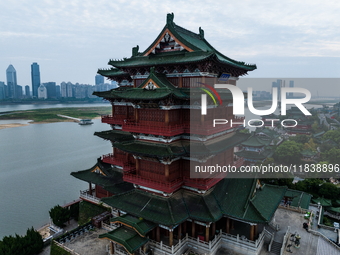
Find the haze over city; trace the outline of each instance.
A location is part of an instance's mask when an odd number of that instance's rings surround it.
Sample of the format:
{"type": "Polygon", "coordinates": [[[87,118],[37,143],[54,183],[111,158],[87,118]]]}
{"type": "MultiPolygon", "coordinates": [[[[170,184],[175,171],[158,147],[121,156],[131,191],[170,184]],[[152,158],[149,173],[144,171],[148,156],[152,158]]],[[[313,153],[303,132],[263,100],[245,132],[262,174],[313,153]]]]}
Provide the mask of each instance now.
{"type": "MultiPolygon", "coordinates": [[[[205,36],[210,43],[228,57],[240,61],[257,64],[257,69],[245,78],[340,78],[340,20],[339,16],[340,4],[336,1],[287,1],[283,2],[265,1],[226,2],[222,1],[142,1],[68,1],[24,1],[0,2],[0,41],[2,46],[0,50],[0,81],[6,81],[6,69],[10,63],[15,67],[19,86],[31,85],[30,66],[34,61],[40,65],[41,78],[42,82],[55,81],[58,85],[63,81],[70,81],[74,83],[94,84],[94,77],[98,68],[110,68],[104,64],[111,58],[131,57],[131,50],[137,41],[141,52],[147,48],[163,26],[165,13],[174,12],[176,24],[185,24],[187,29],[198,32],[199,25],[206,31],[205,36]]],[[[318,91],[320,96],[325,96],[335,86],[332,84],[323,84],[323,90],[318,91]]],[[[269,89],[270,84],[255,88],[255,90],[269,89]]],[[[316,83],[308,89],[316,91],[320,84],[316,83]]]]}

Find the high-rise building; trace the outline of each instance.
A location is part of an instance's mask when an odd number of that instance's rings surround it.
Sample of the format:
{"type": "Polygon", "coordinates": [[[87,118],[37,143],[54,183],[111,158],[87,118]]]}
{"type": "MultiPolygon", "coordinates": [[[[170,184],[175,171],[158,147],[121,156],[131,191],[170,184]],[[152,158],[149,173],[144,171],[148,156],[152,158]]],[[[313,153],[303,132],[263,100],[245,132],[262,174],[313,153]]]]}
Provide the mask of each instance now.
{"type": "Polygon", "coordinates": [[[29,85],[26,85],[25,88],[25,96],[26,98],[30,98],[30,89],[29,85]]]}
{"type": "Polygon", "coordinates": [[[35,62],[31,65],[31,71],[32,89],[32,96],[34,97],[38,97],[38,88],[40,85],[41,84],[40,73],[39,65],[35,62]]]}
{"type": "Polygon", "coordinates": [[[272,88],[277,88],[278,101],[282,100],[281,99],[281,93],[282,81],[281,79],[277,79],[277,80],[276,82],[272,82],[272,88]]]}
{"type": "Polygon", "coordinates": [[[61,98],[61,86],[60,85],[56,85],[56,96],[57,98],[61,98]]]}
{"type": "Polygon", "coordinates": [[[16,98],[20,99],[21,98],[23,97],[23,87],[19,85],[17,85],[16,88],[16,98]]]}
{"type": "MultiPolygon", "coordinates": [[[[290,81],[289,82],[289,87],[292,88],[294,87],[294,81],[292,80],[290,81]]],[[[291,91],[288,95],[289,98],[293,98],[294,97],[294,93],[292,92],[291,91]]]]}
{"type": "Polygon", "coordinates": [[[69,81],[66,85],[66,87],[67,97],[71,98],[74,97],[74,85],[70,82],[69,81]]]}
{"type": "Polygon", "coordinates": [[[6,89],[5,84],[4,82],[0,81],[0,100],[2,100],[6,98],[6,94],[5,89],[6,89]]]}
{"type": "Polygon", "coordinates": [[[47,90],[47,98],[55,98],[57,97],[56,92],[56,83],[54,82],[46,82],[48,83],[43,83],[47,90]]]}
{"type": "Polygon", "coordinates": [[[66,82],[62,82],[60,85],[60,89],[61,97],[63,98],[67,98],[67,86],[66,82]]]}
{"type": "Polygon", "coordinates": [[[47,96],[47,90],[45,86],[43,85],[45,84],[41,84],[38,88],[38,98],[41,99],[45,99],[49,98],[47,96]]]}
{"type": "Polygon", "coordinates": [[[17,98],[17,80],[16,71],[13,65],[11,64],[10,64],[6,71],[7,84],[8,92],[8,97],[11,98],[17,98]]]}
{"type": "Polygon", "coordinates": [[[103,76],[99,74],[98,73],[95,77],[95,85],[105,84],[104,83],[104,76],[103,76]]]}

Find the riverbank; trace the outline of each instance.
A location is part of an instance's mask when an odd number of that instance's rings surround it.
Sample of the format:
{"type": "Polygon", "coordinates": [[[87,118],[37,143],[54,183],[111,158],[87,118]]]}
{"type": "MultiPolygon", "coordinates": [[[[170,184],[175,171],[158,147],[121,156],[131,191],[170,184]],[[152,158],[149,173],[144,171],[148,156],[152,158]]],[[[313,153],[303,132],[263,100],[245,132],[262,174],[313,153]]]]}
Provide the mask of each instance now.
{"type": "Polygon", "coordinates": [[[7,123],[0,124],[0,129],[13,127],[24,126],[30,124],[45,123],[62,122],[66,122],[73,121],[59,116],[57,115],[64,115],[71,116],[75,118],[86,119],[91,119],[98,118],[102,115],[111,114],[111,106],[101,106],[99,107],[75,107],[57,108],[35,109],[3,112],[0,116],[0,120],[10,120],[10,123],[6,122],[7,123]],[[25,123],[21,123],[15,122],[18,120],[27,120],[31,122],[25,123]]]}

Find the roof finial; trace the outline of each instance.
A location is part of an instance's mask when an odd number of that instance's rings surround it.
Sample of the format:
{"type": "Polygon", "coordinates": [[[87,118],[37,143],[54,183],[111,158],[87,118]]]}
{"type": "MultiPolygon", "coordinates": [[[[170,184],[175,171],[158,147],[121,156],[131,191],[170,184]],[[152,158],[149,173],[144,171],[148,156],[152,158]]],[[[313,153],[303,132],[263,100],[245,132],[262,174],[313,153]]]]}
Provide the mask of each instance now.
{"type": "Polygon", "coordinates": [[[132,48],[132,57],[137,56],[138,55],[139,45],[137,45],[137,46],[132,48]]]}
{"type": "Polygon", "coordinates": [[[172,13],[168,13],[167,16],[167,24],[170,25],[171,24],[172,26],[174,18],[174,14],[172,13]]]}
{"type": "Polygon", "coordinates": [[[154,67],[150,67],[150,74],[154,74],[155,72],[155,67],[153,66],[154,67]]]}
{"type": "Polygon", "coordinates": [[[199,28],[199,32],[201,39],[204,39],[204,31],[200,26],[199,28]]]}

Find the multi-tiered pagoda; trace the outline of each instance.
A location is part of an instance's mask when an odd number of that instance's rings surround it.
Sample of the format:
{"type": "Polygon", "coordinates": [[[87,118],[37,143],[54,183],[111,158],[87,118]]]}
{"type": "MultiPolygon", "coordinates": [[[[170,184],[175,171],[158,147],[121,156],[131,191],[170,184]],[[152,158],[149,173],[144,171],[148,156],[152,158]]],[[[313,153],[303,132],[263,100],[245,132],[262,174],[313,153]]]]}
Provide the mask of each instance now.
{"type": "Polygon", "coordinates": [[[234,155],[234,147],[248,139],[250,135],[237,132],[238,125],[230,125],[230,120],[241,123],[242,119],[233,116],[232,98],[228,89],[215,90],[213,86],[217,83],[225,83],[235,85],[238,78],[257,68],[256,66],[233,60],[225,56],[212,47],[206,40],[202,29],[196,34],[175,24],[173,14],[168,14],[166,24],[158,36],[145,51],[139,52],[139,46],[132,48],[132,57],[121,60],[110,60],[111,69],[97,71],[101,75],[118,82],[119,87],[110,91],[93,93],[112,103],[112,115],[102,116],[102,122],[109,124],[112,129],[94,134],[111,142],[113,149],[112,153],[102,156],[92,169],[72,173],[73,176],[89,183],[89,190],[81,193],[81,199],[96,203],[103,203],[111,208],[114,217],[110,222],[119,227],[99,237],[109,239],[112,243],[111,253],[123,254],[182,254],[190,250],[200,254],[214,254],[220,249],[224,248],[234,250],[244,254],[258,254],[264,242],[265,226],[271,221],[279,203],[285,192],[285,188],[268,185],[261,186],[256,179],[228,179],[228,172],[195,172],[195,170],[214,165],[240,167],[244,161],[234,155]],[[201,94],[208,94],[206,115],[201,113],[201,94]],[[229,119],[228,124],[213,126],[213,119],[229,119]],[[229,79],[220,79],[222,74],[228,74],[229,79]]]}

